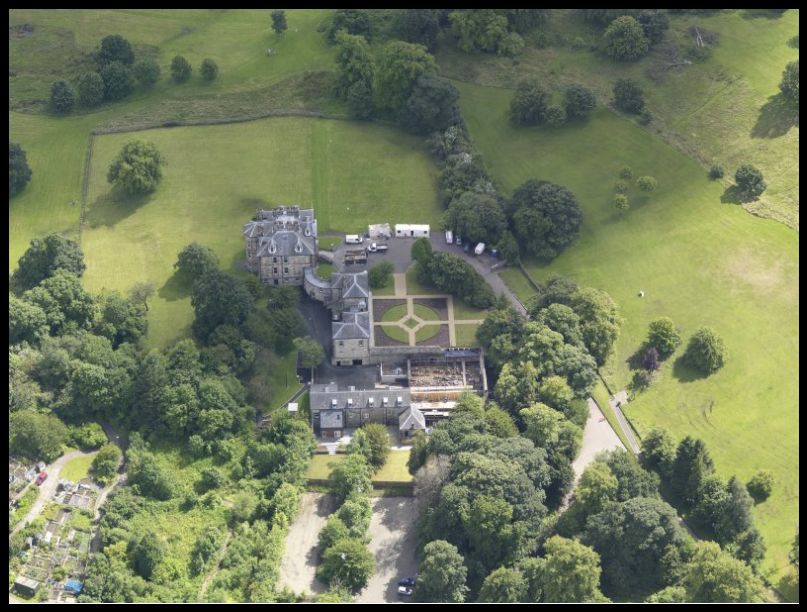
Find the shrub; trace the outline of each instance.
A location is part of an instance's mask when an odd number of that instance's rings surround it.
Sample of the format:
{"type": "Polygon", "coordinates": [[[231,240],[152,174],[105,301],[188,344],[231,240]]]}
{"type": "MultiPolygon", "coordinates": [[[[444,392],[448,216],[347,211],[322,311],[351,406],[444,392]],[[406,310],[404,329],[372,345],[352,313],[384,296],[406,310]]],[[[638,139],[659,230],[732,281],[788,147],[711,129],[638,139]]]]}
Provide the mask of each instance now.
{"type": "Polygon", "coordinates": [[[102,39],[99,50],[97,53],[97,60],[100,67],[104,67],[114,62],[119,62],[125,65],[131,65],[134,61],[134,53],[128,40],[117,34],[109,35],[102,39]]]}
{"type": "Polygon", "coordinates": [[[640,86],[634,81],[630,79],[619,79],[614,83],[613,90],[615,106],[621,111],[633,114],[640,114],[644,108],[644,93],[640,86]]]}
{"type": "Polygon", "coordinates": [[[159,79],[161,72],[159,64],[154,59],[150,59],[146,60],[141,60],[134,64],[133,69],[133,74],[137,81],[146,88],[152,87],[159,79]]]}
{"type": "Polygon", "coordinates": [[[107,438],[102,428],[98,423],[91,422],[70,428],[70,440],[71,444],[83,450],[90,450],[99,448],[107,442],[107,438]]]}
{"type": "Polygon", "coordinates": [[[630,203],[628,197],[623,194],[618,194],[614,196],[613,201],[615,208],[621,212],[627,211],[630,207],[630,203]]]}
{"type": "Polygon", "coordinates": [[[639,189],[645,192],[651,192],[655,191],[658,185],[657,181],[654,177],[650,176],[642,176],[637,179],[637,185],[639,189]]]}
{"type": "Polygon", "coordinates": [[[748,196],[757,197],[763,193],[767,186],[761,171],[755,167],[749,164],[744,164],[739,167],[735,174],[735,181],[740,190],[748,196]]]}
{"type": "Polygon", "coordinates": [[[544,119],[549,126],[558,127],[562,125],[566,122],[566,111],[561,106],[549,106],[544,113],[544,119]]]}
{"type": "Polygon", "coordinates": [[[585,118],[596,106],[596,96],[592,91],[580,85],[574,84],[567,87],[564,94],[564,101],[567,117],[571,119],[578,119],[585,118]]]}
{"type": "Polygon", "coordinates": [[[9,197],[12,197],[21,191],[31,179],[32,172],[27,162],[27,157],[25,152],[18,143],[9,142],[9,197]]]}
{"type": "Polygon", "coordinates": [[[673,321],[667,317],[661,317],[650,323],[649,327],[648,342],[649,346],[655,347],[662,358],[665,358],[672,354],[681,343],[681,339],[680,335],[675,328],[673,321]]]}
{"type": "Polygon", "coordinates": [[[219,71],[219,69],[215,61],[211,59],[207,58],[202,61],[201,67],[201,73],[204,80],[208,81],[212,81],[216,79],[219,71]]]}
{"type": "Polygon", "coordinates": [[[621,179],[629,180],[633,178],[634,174],[632,168],[628,166],[622,166],[619,171],[619,175],[621,179]]]}
{"type": "Polygon", "coordinates": [[[369,279],[369,284],[371,289],[380,289],[389,285],[394,271],[394,267],[392,263],[387,261],[384,261],[370,268],[368,275],[369,279]]]}
{"type": "Polygon", "coordinates": [[[621,179],[615,182],[614,187],[614,191],[618,193],[625,193],[629,190],[629,186],[627,182],[621,179]]]}
{"type": "Polygon", "coordinates": [[[548,92],[535,80],[529,80],[520,82],[511,101],[510,110],[510,117],[514,124],[521,125],[534,125],[542,122],[545,118],[545,114],[549,104],[550,97],[548,92]]]}
{"type": "Polygon", "coordinates": [[[702,327],[695,332],[690,341],[684,356],[685,360],[694,368],[707,375],[719,369],[724,365],[726,353],[722,339],[718,336],[710,329],[706,327],[702,327]]]}
{"type": "Polygon", "coordinates": [[[784,96],[797,105],[799,102],[799,60],[798,59],[787,65],[783,73],[782,80],[779,86],[784,96]]]}
{"type": "Polygon", "coordinates": [[[70,84],[63,80],[58,80],[53,83],[51,87],[50,105],[56,113],[65,114],[72,110],[76,100],[76,95],[74,90],[70,84]]]}
{"type": "Polygon", "coordinates": [[[748,492],[757,503],[765,501],[770,495],[772,491],[774,482],[774,476],[769,470],[760,470],[754,474],[747,484],[747,488],[748,492]]]}
{"type": "Polygon", "coordinates": [[[79,101],[83,106],[92,107],[96,106],[104,99],[104,83],[100,74],[96,72],[91,72],[83,75],[79,78],[78,85],[78,97],[79,101]]]}
{"type": "Polygon", "coordinates": [[[717,180],[723,178],[724,174],[724,169],[722,165],[717,164],[713,164],[710,169],[709,174],[709,178],[712,180],[717,180]]]}
{"type": "Polygon", "coordinates": [[[172,77],[177,83],[186,82],[191,77],[192,68],[189,62],[183,57],[178,55],[173,58],[170,69],[172,77]]]}
{"type": "Polygon", "coordinates": [[[632,61],[638,59],[647,53],[649,47],[649,43],[642,27],[635,18],[626,15],[614,19],[604,32],[603,39],[604,50],[612,58],[621,61],[632,61]]]}

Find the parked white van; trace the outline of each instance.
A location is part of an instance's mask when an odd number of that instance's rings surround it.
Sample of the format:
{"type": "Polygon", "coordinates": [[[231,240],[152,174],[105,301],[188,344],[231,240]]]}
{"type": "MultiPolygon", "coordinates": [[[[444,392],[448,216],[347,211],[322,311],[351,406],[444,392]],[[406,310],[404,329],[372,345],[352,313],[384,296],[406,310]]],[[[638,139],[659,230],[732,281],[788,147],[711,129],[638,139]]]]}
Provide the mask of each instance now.
{"type": "Polygon", "coordinates": [[[453,232],[450,230],[446,230],[445,235],[445,239],[447,244],[452,245],[453,243],[453,232]]]}
{"type": "Polygon", "coordinates": [[[364,241],[360,235],[346,235],[345,238],[345,242],[348,244],[360,244],[364,241]]]}
{"type": "Polygon", "coordinates": [[[480,255],[484,252],[485,248],[485,243],[479,242],[476,246],[474,250],[475,255],[480,255]]]}

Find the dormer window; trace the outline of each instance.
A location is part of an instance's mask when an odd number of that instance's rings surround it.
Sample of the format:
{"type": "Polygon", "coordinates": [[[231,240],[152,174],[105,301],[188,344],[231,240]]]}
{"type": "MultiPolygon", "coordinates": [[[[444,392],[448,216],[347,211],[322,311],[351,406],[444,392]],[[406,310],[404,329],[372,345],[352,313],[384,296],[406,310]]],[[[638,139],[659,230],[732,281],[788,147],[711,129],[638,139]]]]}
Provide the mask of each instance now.
{"type": "Polygon", "coordinates": [[[274,242],[273,242],[269,244],[268,252],[271,254],[276,253],[277,249],[277,248],[274,242]]]}
{"type": "Polygon", "coordinates": [[[303,250],[302,243],[298,241],[295,245],[294,250],[297,253],[301,253],[303,250]]]}
{"type": "Polygon", "coordinates": [[[305,236],[311,236],[311,232],[310,227],[307,226],[304,231],[305,236]]]}

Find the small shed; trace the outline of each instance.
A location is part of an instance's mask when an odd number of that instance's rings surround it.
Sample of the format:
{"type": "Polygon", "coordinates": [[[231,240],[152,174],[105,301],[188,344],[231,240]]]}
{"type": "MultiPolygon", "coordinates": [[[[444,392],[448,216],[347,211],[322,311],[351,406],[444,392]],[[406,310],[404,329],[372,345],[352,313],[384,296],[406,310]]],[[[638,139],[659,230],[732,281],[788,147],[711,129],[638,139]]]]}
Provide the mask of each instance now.
{"type": "Polygon", "coordinates": [[[18,576],[15,580],[13,590],[14,591],[26,597],[33,597],[36,593],[40,585],[38,581],[22,576],[18,576]]]}
{"type": "Polygon", "coordinates": [[[391,238],[391,231],[390,226],[387,222],[382,224],[370,224],[368,227],[368,235],[370,239],[387,238],[391,238]]]}
{"type": "Polygon", "coordinates": [[[291,415],[295,416],[298,414],[299,410],[299,406],[297,402],[290,402],[287,406],[288,413],[291,415]]]}
{"type": "Polygon", "coordinates": [[[424,237],[428,238],[430,235],[430,225],[410,224],[395,224],[395,234],[397,238],[410,237],[415,238],[424,237]]]}

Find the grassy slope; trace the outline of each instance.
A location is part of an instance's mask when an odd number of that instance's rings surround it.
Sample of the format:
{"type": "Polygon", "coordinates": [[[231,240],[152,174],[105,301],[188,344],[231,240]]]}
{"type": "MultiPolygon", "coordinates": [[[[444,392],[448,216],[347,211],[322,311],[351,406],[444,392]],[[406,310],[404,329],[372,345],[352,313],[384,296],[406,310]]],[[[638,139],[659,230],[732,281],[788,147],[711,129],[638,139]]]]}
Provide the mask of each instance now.
{"type": "Polygon", "coordinates": [[[638,80],[645,89],[654,120],[649,129],[702,163],[705,168],[715,161],[726,167],[726,186],[733,180],[734,169],[742,163],[755,163],[763,172],[769,185],[759,202],[747,206],[759,214],[777,219],[798,228],[798,164],[793,154],[798,147],[798,120],[770,99],[779,93],[778,86],[785,65],[798,57],[798,50],[788,46],[787,41],[798,32],[798,10],[790,10],[778,18],[750,17],[747,10],[724,11],[712,16],[673,16],[666,40],[675,42],[683,52],[692,45],[693,38],[686,30],[694,25],[719,33],[720,39],[710,59],[667,72],[661,83],[650,81],[646,70],[655,63],[668,64],[659,51],[633,63],[616,63],[589,49],[599,44],[601,30],[585,22],[571,9],[554,11],[547,30],[549,46],[539,49],[531,46],[516,60],[484,54],[466,55],[444,44],[438,55],[442,73],[452,78],[484,85],[512,87],[521,79],[533,76],[555,92],[557,103],[563,87],[570,83],[582,83],[596,91],[601,104],[610,100],[612,84],[617,78],[628,77],[638,80]],[[576,38],[584,44],[580,47],[570,44],[576,38]]]}
{"type": "Polygon", "coordinates": [[[302,118],[281,118],[231,125],[152,130],[138,135],[157,144],[166,161],[162,183],[154,194],[134,200],[121,200],[111,193],[105,170],[124,142],[138,136],[128,134],[103,135],[96,140],[89,190],[87,223],[82,240],[87,262],[86,285],[93,292],[104,288],[125,290],[137,281],[154,281],[158,291],[151,305],[148,345],[165,345],[185,334],[192,318],[187,288],[179,287],[172,276],[176,253],[191,240],[212,246],[226,268],[244,256],[240,225],[250,218],[258,204],[293,203],[315,207],[320,229],[350,231],[376,221],[402,222],[412,214],[434,223],[439,215],[435,194],[435,170],[418,140],[387,127],[302,118]]]}
{"type": "Polygon", "coordinates": [[[88,476],[91,464],[95,456],[95,454],[86,456],[78,457],[70,461],[65,465],[60,473],[60,479],[67,479],[76,482],[88,476]]]}
{"type": "Polygon", "coordinates": [[[667,426],[677,437],[693,434],[706,440],[721,474],[747,480],[756,469],[767,468],[775,472],[778,481],[772,498],[755,511],[770,549],[765,568],[785,568],[786,555],[795,530],[798,508],[798,264],[798,234],[780,224],[748,215],[736,205],[720,203],[722,187],[708,181],[698,165],[642,129],[602,108],[587,123],[558,129],[539,128],[516,130],[509,126],[506,115],[510,94],[507,90],[459,84],[463,114],[492,174],[507,193],[528,178],[546,179],[569,187],[579,198],[585,217],[580,239],[548,267],[529,262],[528,267],[538,281],[553,273],[570,276],[582,284],[606,289],[619,304],[625,320],[615,354],[603,370],[614,385],[622,389],[630,379],[626,360],[643,340],[650,320],[662,315],[670,316],[681,329],[686,340],[699,325],[711,325],[724,339],[730,353],[726,368],[707,379],[692,380],[689,372],[672,370],[672,363],[665,364],[658,382],[628,408],[628,414],[641,432],[653,425],[667,426]],[[616,172],[623,163],[632,166],[637,175],[650,174],[657,177],[660,189],[649,198],[635,199],[628,214],[620,218],[610,203],[616,172]],[[636,297],[639,290],[647,292],[644,300],[636,297]]]}

